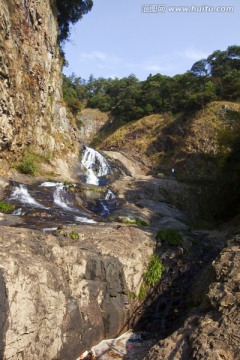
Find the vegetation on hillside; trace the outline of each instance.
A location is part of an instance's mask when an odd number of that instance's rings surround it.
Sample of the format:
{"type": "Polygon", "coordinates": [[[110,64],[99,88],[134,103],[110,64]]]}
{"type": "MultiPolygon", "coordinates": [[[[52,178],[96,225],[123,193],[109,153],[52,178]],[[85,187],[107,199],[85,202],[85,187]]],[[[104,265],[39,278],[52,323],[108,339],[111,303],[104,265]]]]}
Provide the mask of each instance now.
{"type": "Polygon", "coordinates": [[[87,81],[74,75],[70,77],[64,77],[64,97],[73,114],[77,114],[83,107],[97,108],[110,114],[110,121],[106,123],[93,141],[92,145],[107,149],[120,148],[124,151],[131,152],[156,172],[170,174],[170,168],[174,166],[177,178],[184,181],[190,181],[198,185],[200,194],[204,194],[204,204],[202,204],[203,218],[211,221],[215,218],[222,220],[230,217],[239,212],[240,196],[240,104],[240,46],[229,46],[226,51],[215,51],[205,59],[200,60],[193,65],[189,72],[171,77],[159,74],[151,75],[144,81],[140,81],[133,75],[120,79],[107,79],[101,78],[95,79],[92,74],[87,81]]]}
{"type": "Polygon", "coordinates": [[[195,111],[201,109],[208,103],[215,100],[221,100],[236,101],[240,99],[240,46],[231,46],[225,51],[215,51],[206,59],[202,59],[194,64],[190,71],[180,75],[176,75],[172,77],[159,74],[153,75],[149,75],[145,81],[139,81],[133,73],[127,77],[121,79],[115,78],[116,79],[95,78],[92,74],[87,81],[74,75],[68,78],[64,76],[64,96],[69,106],[74,112],[81,108],[81,104],[91,108],[97,108],[103,111],[110,111],[119,127],[124,123],[135,120],[147,115],[168,112],[175,114],[181,111],[188,112],[195,111]]]}

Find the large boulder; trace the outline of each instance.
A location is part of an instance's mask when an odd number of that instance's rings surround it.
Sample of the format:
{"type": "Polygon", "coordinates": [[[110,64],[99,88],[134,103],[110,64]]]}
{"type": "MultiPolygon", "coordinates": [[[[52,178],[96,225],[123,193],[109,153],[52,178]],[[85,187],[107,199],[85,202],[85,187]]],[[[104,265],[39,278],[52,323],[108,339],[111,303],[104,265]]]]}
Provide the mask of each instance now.
{"type": "Polygon", "coordinates": [[[129,227],[114,225],[99,224],[99,225],[85,225],[65,228],[59,231],[54,235],[22,228],[0,227],[0,349],[1,359],[22,359],[26,360],[53,359],[73,359],[92,345],[106,337],[115,337],[129,327],[129,322],[135,303],[129,299],[130,292],[138,292],[141,282],[141,278],[153,249],[154,244],[149,234],[135,227],[129,227]]]}

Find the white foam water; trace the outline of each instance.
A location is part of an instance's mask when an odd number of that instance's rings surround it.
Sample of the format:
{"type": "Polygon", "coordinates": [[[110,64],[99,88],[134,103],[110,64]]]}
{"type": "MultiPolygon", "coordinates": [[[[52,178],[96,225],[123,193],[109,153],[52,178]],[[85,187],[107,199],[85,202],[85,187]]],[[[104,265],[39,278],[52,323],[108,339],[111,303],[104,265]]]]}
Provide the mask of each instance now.
{"type": "Polygon", "coordinates": [[[15,189],[10,198],[10,200],[17,200],[24,204],[39,208],[45,208],[46,210],[46,207],[36,201],[29,193],[25,185],[19,184],[19,186],[15,189]]]}
{"type": "Polygon", "coordinates": [[[19,209],[14,210],[12,214],[12,215],[19,216],[24,215],[24,211],[23,213],[22,208],[17,208],[19,209]]]}
{"type": "Polygon", "coordinates": [[[99,177],[105,176],[111,173],[111,169],[107,161],[100,153],[93,149],[86,146],[83,155],[81,162],[86,169],[87,173],[86,174],[86,182],[89,184],[95,185],[99,185],[99,177]]]}
{"type": "Polygon", "coordinates": [[[111,200],[116,198],[116,196],[113,192],[112,190],[108,189],[108,190],[105,196],[105,200],[111,200]]]}
{"type": "Polygon", "coordinates": [[[66,195],[67,193],[65,187],[62,183],[56,183],[55,186],[56,187],[53,194],[53,199],[55,204],[60,207],[64,209],[64,210],[73,211],[74,211],[74,209],[70,207],[68,203],[67,204],[66,195]]]}
{"type": "Polygon", "coordinates": [[[97,223],[95,220],[84,217],[79,216],[75,216],[75,220],[78,222],[87,223],[97,223]]]}
{"type": "Polygon", "coordinates": [[[60,184],[62,183],[48,182],[44,182],[39,186],[44,187],[55,187],[60,184]]]}

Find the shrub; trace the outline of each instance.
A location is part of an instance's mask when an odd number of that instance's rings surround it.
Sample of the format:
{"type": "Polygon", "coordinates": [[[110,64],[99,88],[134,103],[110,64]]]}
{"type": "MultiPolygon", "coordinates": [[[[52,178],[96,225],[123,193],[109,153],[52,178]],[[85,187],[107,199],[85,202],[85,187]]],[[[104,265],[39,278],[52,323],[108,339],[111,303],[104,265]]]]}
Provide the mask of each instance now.
{"type": "Polygon", "coordinates": [[[156,236],[156,240],[162,240],[166,242],[169,246],[173,246],[182,245],[184,241],[183,235],[177,231],[176,230],[166,229],[159,229],[156,236]]]}
{"type": "Polygon", "coordinates": [[[25,152],[23,158],[19,163],[18,161],[15,165],[15,168],[19,171],[25,174],[34,175],[36,174],[39,169],[39,165],[40,159],[38,155],[31,153],[25,152]]]}
{"type": "Polygon", "coordinates": [[[6,202],[2,201],[0,203],[0,212],[7,214],[12,212],[15,208],[15,205],[12,205],[6,202]]]}

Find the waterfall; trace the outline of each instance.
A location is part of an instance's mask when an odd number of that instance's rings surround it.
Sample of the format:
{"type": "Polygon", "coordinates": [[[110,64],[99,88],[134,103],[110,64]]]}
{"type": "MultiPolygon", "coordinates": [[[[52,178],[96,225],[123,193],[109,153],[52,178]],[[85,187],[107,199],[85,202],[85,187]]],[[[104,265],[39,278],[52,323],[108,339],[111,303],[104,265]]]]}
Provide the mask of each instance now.
{"type": "Polygon", "coordinates": [[[65,187],[66,186],[61,183],[57,183],[54,191],[53,196],[54,204],[55,204],[65,210],[72,211],[76,211],[76,210],[72,208],[67,200],[67,196],[68,194],[65,187]]]}
{"type": "Polygon", "coordinates": [[[66,188],[64,184],[59,182],[58,183],[52,182],[45,182],[40,185],[42,187],[55,187],[53,194],[53,200],[54,204],[60,207],[65,210],[71,211],[75,211],[68,205],[70,205],[67,199],[68,192],[67,194],[66,188]]]}
{"type": "Polygon", "coordinates": [[[99,185],[99,178],[107,175],[111,173],[111,169],[107,161],[100,153],[93,149],[86,146],[85,147],[85,148],[81,162],[82,164],[86,169],[86,183],[94,185],[99,185]]]}
{"type": "Polygon", "coordinates": [[[46,208],[46,207],[37,202],[29,193],[25,185],[19,184],[19,186],[15,189],[10,198],[10,200],[17,200],[24,204],[39,208],[46,208]]]}
{"type": "MultiPolygon", "coordinates": [[[[74,207],[74,205],[70,203],[67,198],[68,194],[66,187],[63,183],[45,182],[40,185],[40,186],[45,187],[55,187],[55,189],[53,193],[53,198],[54,204],[63,209],[70,212],[75,213],[80,213],[80,211],[74,207]]],[[[85,216],[74,216],[75,221],[85,223],[95,223],[97,222],[85,216]]]]}

